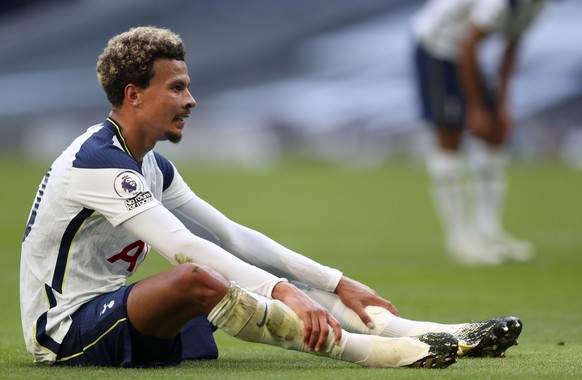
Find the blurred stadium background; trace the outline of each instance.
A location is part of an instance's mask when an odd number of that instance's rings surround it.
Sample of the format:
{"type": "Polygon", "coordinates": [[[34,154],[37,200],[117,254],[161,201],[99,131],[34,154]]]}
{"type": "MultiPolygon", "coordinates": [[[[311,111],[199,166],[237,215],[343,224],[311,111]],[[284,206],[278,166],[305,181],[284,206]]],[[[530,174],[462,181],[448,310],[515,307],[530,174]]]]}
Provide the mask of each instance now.
{"type": "MultiPolygon", "coordinates": [[[[181,34],[186,42],[193,95],[198,103],[180,145],[159,144],[156,148],[172,159],[207,165],[236,166],[213,170],[180,163],[182,176],[196,184],[195,191],[239,222],[266,233],[282,243],[365,282],[390,298],[409,318],[454,321],[509,314],[522,316],[528,329],[520,344],[504,362],[462,361],[445,374],[424,372],[422,378],[481,379],[581,379],[582,333],[579,271],[582,258],[580,178],[582,167],[582,0],[553,1],[525,39],[512,95],[518,126],[510,144],[516,161],[542,164],[517,166],[511,173],[511,193],[506,220],[516,235],[533,240],[539,253],[532,263],[491,268],[459,268],[446,261],[439,228],[426,186],[426,174],[420,165],[400,165],[400,159],[417,160],[423,153],[428,134],[418,119],[410,59],[409,19],[422,0],[0,0],[0,171],[7,182],[0,192],[7,201],[0,213],[0,294],[0,379],[60,378],[184,378],[196,371],[197,378],[254,379],[268,372],[270,378],[379,378],[418,379],[419,373],[367,371],[332,362],[325,364],[261,346],[250,347],[221,337],[221,360],[215,363],[190,363],[170,371],[73,370],[33,366],[22,341],[18,297],[20,240],[32,198],[48,162],[89,126],[101,122],[110,109],[95,74],[95,61],[110,37],[137,25],[163,25],[181,34]],[[337,170],[333,165],[289,164],[268,172],[244,170],[269,168],[288,157],[311,157],[343,165],[368,165],[365,170],[337,170]]],[[[136,276],[141,278],[159,271],[165,263],[159,255],[151,255],[136,276]]],[[[482,51],[492,71],[495,40],[482,51]]]]}
{"type": "MultiPolygon", "coordinates": [[[[188,122],[190,129],[177,149],[162,143],[158,148],[172,158],[195,159],[203,163],[236,164],[258,169],[274,164],[287,155],[316,157],[344,164],[377,164],[396,157],[419,157],[426,141],[426,132],[416,115],[416,102],[410,60],[409,18],[422,1],[388,0],[296,0],[292,1],[236,0],[207,1],[203,0],[4,0],[0,4],[0,146],[3,155],[24,154],[34,158],[52,158],[89,125],[101,122],[110,108],[96,79],[94,63],[110,36],[137,25],[155,25],[168,27],[182,35],[187,45],[187,57],[192,83],[191,91],[198,102],[198,108],[188,122]]],[[[513,136],[511,147],[517,160],[545,159],[559,160],[582,169],[582,47],[580,43],[582,2],[566,0],[551,3],[525,40],[512,95],[518,128],[513,136]]],[[[490,58],[497,45],[493,40],[483,51],[491,70],[494,63],[490,58]]]]}

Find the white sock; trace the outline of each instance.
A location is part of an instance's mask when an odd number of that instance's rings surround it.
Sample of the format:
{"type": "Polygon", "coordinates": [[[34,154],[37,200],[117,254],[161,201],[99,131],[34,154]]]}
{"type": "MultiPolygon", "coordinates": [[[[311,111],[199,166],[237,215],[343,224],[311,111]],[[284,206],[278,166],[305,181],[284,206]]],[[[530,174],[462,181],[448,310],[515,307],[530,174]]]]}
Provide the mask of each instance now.
{"type": "Polygon", "coordinates": [[[367,306],[365,310],[373,321],[375,327],[371,329],[362,322],[360,318],[355,312],[344,305],[337,294],[317,289],[310,288],[304,291],[311,298],[330,311],[333,316],[339,321],[343,329],[353,333],[375,335],[385,337],[405,337],[416,336],[431,332],[453,332],[460,325],[451,325],[420,321],[411,320],[395,316],[386,309],[378,306],[367,306]]]}
{"type": "Polygon", "coordinates": [[[239,287],[233,283],[225,297],[215,307],[208,316],[210,322],[230,335],[246,341],[270,344],[284,348],[351,362],[370,367],[398,367],[410,364],[428,355],[429,346],[417,340],[409,338],[388,338],[352,333],[342,330],[342,337],[339,344],[333,344],[333,331],[329,334],[328,338],[321,351],[308,351],[303,341],[303,324],[297,315],[285,304],[277,300],[271,300],[251,293],[239,287]]]}
{"type": "Polygon", "coordinates": [[[428,157],[427,164],[427,169],[431,182],[431,188],[434,202],[440,218],[448,243],[456,239],[463,234],[467,227],[467,210],[465,189],[464,182],[464,166],[463,159],[460,152],[444,150],[439,147],[434,147],[428,157]]]}
{"type": "Polygon", "coordinates": [[[501,235],[503,230],[502,225],[502,207],[506,192],[506,178],[505,174],[506,166],[506,156],[501,148],[497,147],[493,147],[477,140],[471,150],[470,165],[474,194],[474,223],[477,230],[480,235],[486,237],[495,237],[501,235]]]}
{"type": "Polygon", "coordinates": [[[350,334],[346,345],[346,349],[344,355],[344,360],[352,362],[366,367],[381,368],[396,368],[409,365],[429,355],[430,346],[413,338],[389,338],[377,336],[356,334],[351,334],[346,332],[345,334],[350,334]]]}
{"type": "Polygon", "coordinates": [[[303,331],[303,326],[299,317],[280,301],[267,299],[247,291],[241,288],[233,282],[225,297],[220,301],[208,315],[208,320],[213,324],[228,334],[239,339],[252,342],[264,343],[298,351],[307,351],[302,339],[303,331]]]}

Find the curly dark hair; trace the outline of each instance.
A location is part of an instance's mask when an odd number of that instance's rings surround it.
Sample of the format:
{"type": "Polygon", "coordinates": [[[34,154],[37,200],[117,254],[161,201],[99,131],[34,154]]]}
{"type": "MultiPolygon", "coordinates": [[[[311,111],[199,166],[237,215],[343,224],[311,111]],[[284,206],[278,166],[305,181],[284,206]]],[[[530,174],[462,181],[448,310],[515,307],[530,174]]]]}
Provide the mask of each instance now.
{"type": "Polygon", "coordinates": [[[146,89],[153,75],[153,65],[155,60],[161,58],[185,61],[185,49],[182,39],[176,34],[168,29],[148,26],[133,28],[126,32],[112,37],[99,57],[97,64],[97,77],[113,107],[118,107],[122,105],[124,98],[124,89],[130,83],[146,89]]]}

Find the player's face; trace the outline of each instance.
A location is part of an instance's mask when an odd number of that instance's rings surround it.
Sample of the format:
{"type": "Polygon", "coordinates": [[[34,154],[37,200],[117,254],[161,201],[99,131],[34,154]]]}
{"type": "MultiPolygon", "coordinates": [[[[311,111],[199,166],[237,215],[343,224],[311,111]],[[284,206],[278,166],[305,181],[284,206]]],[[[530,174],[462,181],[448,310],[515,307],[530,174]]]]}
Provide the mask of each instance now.
{"type": "Polygon", "coordinates": [[[195,107],[196,103],[189,91],[190,80],[185,62],[176,60],[159,59],[154,62],[153,69],[153,76],[148,87],[142,90],[140,96],[141,100],[142,122],[146,127],[146,133],[152,133],[156,141],[167,140],[176,143],[182,139],[182,130],[185,124],[185,119],[189,116],[191,108],[195,107]]]}

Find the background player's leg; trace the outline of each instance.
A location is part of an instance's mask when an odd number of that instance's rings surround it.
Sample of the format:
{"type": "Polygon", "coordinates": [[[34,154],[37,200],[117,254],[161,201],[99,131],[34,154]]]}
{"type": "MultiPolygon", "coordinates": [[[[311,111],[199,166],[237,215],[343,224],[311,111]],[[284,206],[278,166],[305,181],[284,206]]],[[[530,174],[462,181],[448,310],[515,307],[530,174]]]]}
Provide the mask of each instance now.
{"type": "Polygon", "coordinates": [[[440,125],[437,129],[437,142],[428,154],[427,167],[428,173],[431,180],[431,188],[434,202],[442,224],[448,253],[457,261],[466,264],[499,264],[498,256],[487,250],[483,245],[478,243],[472,227],[468,222],[468,212],[467,195],[465,191],[465,172],[464,159],[460,147],[462,130],[440,125]]]}
{"type": "Polygon", "coordinates": [[[471,153],[470,166],[472,174],[474,193],[474,210],[475,224],[478,234],[485,244],[491,245],[493,249],[498,249],[504,258],[520,261],[528,261],[533,255],[533,246],[528,242],[519,241],[505,232],[502,223],[502,208],[506,193],[507,184],[506,175],[507,157],[501,146],[493,146],[480,141],[475,141],[471,153]]]}

